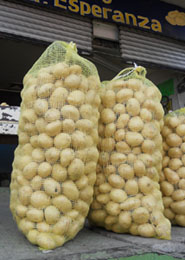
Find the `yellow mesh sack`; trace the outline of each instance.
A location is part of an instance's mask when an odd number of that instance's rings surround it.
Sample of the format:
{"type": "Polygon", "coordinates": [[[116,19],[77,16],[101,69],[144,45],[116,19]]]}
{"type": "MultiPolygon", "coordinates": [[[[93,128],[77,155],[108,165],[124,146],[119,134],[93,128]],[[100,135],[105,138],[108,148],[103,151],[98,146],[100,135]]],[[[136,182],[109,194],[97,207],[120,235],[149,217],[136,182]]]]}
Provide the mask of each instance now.
{"type": "Polygon", "coordinates": [[[21,94],[22,100],[18,132],[19,144],[15,152],[10,189],[11,189],[10,208],[19,228],[31,243],[37,245],[42,249],[53,249],[64,244],[67,241],[75,237],[84,224],[85,218],[88,213],[89,207],[93,197],[93,188],[96,178],[96,167],[99,154],[97,149],[98,137],[98,124],[99,114],[98,109],[100,102],[98,91],[100,84],[98,73],[95,66],[90,62],[77,54],[76,45],[72,43],[68,44],[64,42],[56,41],[48,47],[39,59],[25,76],[23,81],[24,87],[21,94]]]}
{"type": "Polygon", "coordinates": [[[129,233],[146,237],[154,237],[162,239],[170,239],[171,226],[169,220],[164,217],[163,212],[163,206],[159,183],[162,166],[162,138],[160,132],[163,125],[163,117],[164,113],[161,103],[160,105],[161,94],[155,85],[145,77],[146,71],[142,66],[135,68],[129,68],[120,72],[112,81],[102,83],[100,113],[99,132],[100,140],[98,146],[100,154],[97,169],[97,178],[94,189],[94,199],[90,209],[89,218],[90,222],[94,225],[100,226],[117,233],[129,233]]]}
{"type": "Polygon", "coordinates": [[[164,126],[162,130],[163,142],[164,155],[163,160],[163,173],[161,177],[160,184],[161,189],[163,196],[164,211],[164,215],[170,220],[172,224],[176,225],[185,226],[185,108],[182,108],[166,115],[164,119],[164,126]]]}

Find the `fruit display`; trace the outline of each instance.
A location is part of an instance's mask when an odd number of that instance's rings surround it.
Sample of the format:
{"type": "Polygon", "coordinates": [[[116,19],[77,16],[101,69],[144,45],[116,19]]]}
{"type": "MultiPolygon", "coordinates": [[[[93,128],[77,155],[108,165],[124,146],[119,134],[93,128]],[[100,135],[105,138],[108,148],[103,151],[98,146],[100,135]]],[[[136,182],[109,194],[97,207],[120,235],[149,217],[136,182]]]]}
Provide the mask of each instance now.
{"type": "Polygon", "coordinates": [[[162,175],[162,138],[160,132],[163,126],[163,119],[164,113],[161,103],[160,105],[161,94],[155,85],[145,77],[147,71],[142,67],[137,67],[124,70],[116,76],[113,80],[102,83],[100,112],[99,133],[100,137],[98,147],[100,153],[97,168],[97,178],[94,189],[94,197],[88,218],[92,224],[119,233],[129,233],[133,235],[138,235],[146,237],[154,237],[162,239],[170,239],[171,225],[169,220],[163,216],[163,212],[164,208],[159,183],[160,176],[162,175]]]}
{"type": "Polygon", "coordinates": [[[24,78],[24,87],[21,94],[22,99],[18,133],[19,140],[19,144],[16,149],[14,158],[11,185],[10,208],[19,228],[31,243],[37,245],[43,249],[53,249],[64,244],[67,241],[75,237],[84,224],[85,219],[88,213],[90,204],[93,198],[93,188],[96,178],[96,167],[99,154],[97,149],[98,137],[98,126],[100,98],[98,92],[100,85],[99,77],[95,66],[90,62],[78,55],[74,44],[69,44],[57,41],[50,45],[24,78]]]}
{"type": "Polygon", "coordinates": [[[164,121],[164,126],[162,131],[163,141],[163,147],[164,151],[163,158],[163,174],[160,181],[161,189],[163,195],[164,213],[167,218],[173,223],[171,224],[177,224],[181,226],[185,226],[185,109],[182,109],[172,112],[165,116],[164,121]]]}

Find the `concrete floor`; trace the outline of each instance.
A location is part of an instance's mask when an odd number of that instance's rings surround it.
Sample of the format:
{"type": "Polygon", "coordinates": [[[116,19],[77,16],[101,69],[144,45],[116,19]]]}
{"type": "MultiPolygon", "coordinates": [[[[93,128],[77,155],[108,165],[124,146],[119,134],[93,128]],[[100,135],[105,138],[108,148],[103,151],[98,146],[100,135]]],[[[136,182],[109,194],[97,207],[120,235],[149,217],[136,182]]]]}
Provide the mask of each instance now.
{"type": "Polygon", "coordinates": [[[87,225],[73,240],[68,242],[61,247],[47,253],[42,252],[37,247],[30,244],[27,240],[18,230],[9,209],[9,188],[0,188],[0,260],[60,260],[105,260],[113,258],[124,257],[143,254],[144,253],[155,253],[167,255],[182,259],[185,259],[185,228],[177,227],[172,227],[172,240],[170,241],[143,238],[122,234],[117,234],[97,228],[91,228],[87,225]]]}

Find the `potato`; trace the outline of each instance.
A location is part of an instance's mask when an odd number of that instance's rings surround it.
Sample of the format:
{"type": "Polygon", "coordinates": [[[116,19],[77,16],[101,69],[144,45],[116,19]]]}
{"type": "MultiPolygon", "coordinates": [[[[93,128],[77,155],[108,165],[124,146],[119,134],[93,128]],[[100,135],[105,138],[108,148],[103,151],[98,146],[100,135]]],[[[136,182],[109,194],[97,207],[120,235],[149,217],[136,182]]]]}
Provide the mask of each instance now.
{"type": "Polygon", "coordinates": [[[43,150],[39,148],[37,148],[33,150],[32,155],[33,161],[41,163],[42,162],[45,160],[45,155],[43,150]]]}
{"type": "Polygon", "coordinates": [[[174,148],[170,148],[168,151],[168,156],[171,158],[180,158],[182,156],[182,152],[180,148],[176,147],[172,147],[174,148]]]}
{"type": "Polygon", "coordinates": [[[127,199],[127,195],[126,192],[121,189],[112,189],[110,192],[110,199],[114,202],[119,203],[123,202],[127,199]]]}
{"type": "Polygon", "coordinates": [[[20,145],[25,144],[27,144],[28,143],[30,138],[27,133],[23,132],[19,132],[18,140],[20,145]]]}
{"type": "Polygon", "coordinates": [[[50,196],[57,196],[59,193],[60,195],[61,189],[59,182],[58,182],[51,178],[46,178],[44,181],[43,186],[46,193],[47,194],[50,196]]]}
{"type": "Polygon", "coordinates": [[[141,104],[144,102],[145,98],[146,98],[144,93],[141,91],[137,91],[135,92],[134,93],[134,98],[136,98],[139,102],[141,104]]]}
{"type": "Polygon", "coordinates": [[[58,63],[53,66],[52,72],[55,78],[58,79],[64,78],[69,75],[70,71],[69,66],[65,63],[61,63],[63,62],[59,63],[58,63]]]}
{"type": "Polygon", "coordinates": [[[143,137],[150,139],[152,139],[158,134],[158,130],[154,123],[145,123],[144,127],[143,128],[142,133],[143,137]]]}
{"type": "Polygon", "coordinates": [[[110,192],[112,188],[110,184],[106,183],[101,183],[103,184],[99,185],[99,191],[102,193],[106,193],[110,192]]]}
{"type": "Polygon", "coordinates": [[[64,214],[67,212],[70,212],[68,211],[72,210],[72,205],[71,201],[65,196],[63,195],[59,195],[55,197],[52,200],[52,204],[57,208],[64,214]]]}
{"type": "Polygon", "coordinates": [[[26,124],[26,122],[32,123],[35,123],[36,119],[37,121],[37,116],[34,110],[32,109],[25,109],[22,113],[22,118],[26,124]]]}
{"type": "Polygon", "coordinates": [[[26,106],[26,107],[31,108],[33,107],[34,103],[37,98],[37,94],[35,82],[33,85],[28,88],[23,91],[25,92],[22,92],[21,97],[22,95],[22,99],[23,101],[26,106]]]}
{"type": "Polygon", "coordinates": [[[18,193],[19,199],[22,204],[22,205],[26,206],[29,205],[30,201],[30,196],[33,195],[32,190],[32,188],[30,186],[26,185],[24,186],[23,186],[19,189],[18,193]]]}
{"type": "Polygon", "coordinates": [[[50,204],[50,199],[46,194],[44,191],[36,191],[32,193],[31,198],[29,194],[31,204],[32,206],[38,209],[42,209],[46,207],[50,204]]]}
{"type": "Polygon", "coordinates": [[[100,204],[105,204],[105,205],[109,202],[110,198],[108,194],[99,194],[99,196],[98,194],[96,198],[97,200],[100,204]]]}
{"type": "Polygon", "coordinates": [[[165,156],[163,157],[162,166],[163,168],[167,167],[170,160],[171,159],[167,156],[165,156]]]}
{"type": "Polygon", "coordinates": [[[143,153],[147,153],[152,154],[154,150],[156,147],[155,142],[151,140],[147,139],[146,138],[142,144],[141,148],[143,153]]]}
{"type": "Polygon", "coordinates": [[[134,175],[134,172],[133,167],[132,167],[128,164],[124,163],[126,164],[121,164],[118,168],[118,172],[122,178],[127,179],[125,180],[132,179],[133,179],[134,175]]]}
{"type": "Polygon", "coordinates": [[[23,232],[23,234],[27,235],[27,234],[30,230],[34,229],[34,225],[35,225],[33,222],[29,221],[25,218],[23,218],[23,220],[22,218],[18,224],[18,228],[23,232]]]}
{"type": "Polygon", "coordinates": [[[128,114],[124,113],[120,115],[117,120],[116,124],[116,128],[119,129],[124,129],[127,125],[129,121],[130,116],[128,114]]]}
{"type": "Polygon", "coordinates": [[[185,179],[181,179],[178,184],[179,188],[185,190],[185,179]]]}
{"type": "Polygon", "coordinates": [[[38,175],[44,178],[47,177],[51,174],[52,169],[51,164],[50,164],[47,162],[42,162],[38,167],[38,175]]]}
{"type": "Polygon", "coordinates": [[[175,214],[173,212],[170,208],[165,208],[164,211],[164,216],[170,220],[171,221],[175,218],[175,214]]]}
{"type": "Polygon", "coordinates": [[[149,214],[148,210],[146,208],[142,207],[138,207],[138,208],[133,210],[132,215],[133,219],[136,224],[144,224],[148,222],[150,214],[149,216],[149,214]]]}
{"type": "Polygon", "coordinates": [[[128,211],[133,210],[139,207],[140,207],[141,202],[140,199],[133,197],[129,197],[131,198],[128,198],[122,203],[120,205],[121,210],[124,210],[128,211]]]}
{"type": "Polygon", "coordinates": [[[60,216],[60,212],[56,207],[51,205],[51,206],[46,207],[44,212],[44,216],[46,220],[46,223],[50,224],[54,224],[59,220],[60,216]]]}
{"type": "Polygon", "coordinates": [[[115,152],[111,154],[110,160],[112,164],[116,166],[120,165],[120,164],[125,162],[126,160],[126,156],[124,154],[120,153],[117,153],[115,152]]]}
{"type": "Polygon", "coordinates": [[[38,135],[37,142],[39,146],[46,149],[52,147],[53,145],[53,138],[52,138],[46,134],[44,133],[40,133],[42,134],[38,135]]]}
{"type": "Polygon", "coordinates": [[[163,203],[165,208],[168,208],[173,201],[174,200],[170,197],[164,196],[163,196],[162,200],[163,198],[163,203]]]}
{"type": "Polygon", "coordinates": [[[143,198],[141,200],[141,205],[145,208],[150,212],[152,212],[155,207],[157,203],[155,199],[152,195],[145,195],[147,196],[143,196],[143,198]]]}
{"type": "Polygon", "coordinates": [[[155,161],[154,160],[154,156],[152,157],[153,156],[148,154],[142,153],[138,155],[138,159],[139,159],[144,162],[145,166],[148,167],[152,167],[153,166],[155,161]]]}
{"type": "Polygon", "coordinates": [[[54,77],[48,72],[50,71],[43,70],[41,69],[38,74],[37,77],[37,83],[40,85],[42,85],[46,83],[53,83],[54,81],[54,77]]]}
{"type": "Polygon", "coordinates": [[[110,152],[114,150],[115,142],[113,138],[102,138],[100,146],[101,146],[101,150],[106,152],[110,152]]]}
{"type": "Polygon", "coordinates": [[[173,211],[174,212],[177,214],[181,215],[185,215],[185,200],[180,201],[172,202],[170,205],[170,207],[173,211]]]}
{"type": "Polygon", "coordinates": [[[169,116],[167,125],[171,128],[176,128],[180,123],[180,122],[179,118],[175,116],[176,117],[170,117],[169,116]]]}
{"type": "Polygon", "coordinates": [[[174,201],[181,201],[185,199],[185,190],[181,189],[177,189],[179,190],[175,190],[172,194],[172,196],[171,196],[174,201]]]}
{"type": "Polygon", "coordinates": [[[67,171],[65,167],[63,167],[58,163],[57,163],[53,165],[52,170],[52,174],[51,174],[53,179],[54,179],[59,182],[62,182],[66,180],[67,176],[67,171]]]}
{"type": "Polygon", "coordinates": [[[110,225],[114,224],[118,222],[118,217],[114,216],[112,216],[108,215],[105,219],[105,223],[106,225],[110,225]]]}
{"type": "Polygon", "coordinates": [[[62,193],[70,200],[74,200],[74,201],[78,199],[79,197],[79,192],[74,182],[69,180],[70,181],[64,181],[66,182],[62,183],[62,193]]]}
{"type": "Polygon", "coordinates": [[[75,91],[70,92],[67,98],[68,103],[71,105],[76,106],[80,106],[84,103],[85,97],[84,93],[83,92],[79,90],[75,90],[75,91]]]}
{"type": "Polygon", "coordinates": [[[59,120],[55,120],[57,121],[54,121],[50,123],[45,126],[45,131],[48,136],[52,136],[53,137],[57,135],[61,132],[62,126],[62,122],[59,120]]]}
{"type": "Polygon", "coordinates": [[[183,166],[184,167],[180,167],[177,171],[178,176],[183,179],[185,179],[185,167],[183,166]]]}
{"type": "Polygon", "coordinates": [[[112,137],[114,134],[116,130],[116,125],[113,123],[109,123],[111,124],[107,124],[105,127],[104,131],[105,137],[112,137]]]}
{"type": "Polygon", "coordinates": [[[168,135],[166,139],[167,146],[168,145],[172,147],[177,147],[181,145],[182,144],[182,140],[181,137],[180,137],[176,134],[174,133],[172,133],[168,135]]]}
{"type": "Polygon", "coordinates": [[[120,141],[121,142],[117,142],[116,145],[116,150],[118,153],[122,153],[127,154],[131,152],[131,148],[130,147],[126,142],[120,141]]]}
{"type": "Polygon", "coordinates": [[[46,128],[47,123],[44,119],[44,118],[41,117],[37,119],[35,123],[36,128],[39,133],[44,133],[46,128]]]}
{"type": "Polygon", "coordinates": [[[75,74],[70,74],[72,75],[67,76],[64,81],[64,86],[70,89],[76,89],[80,86],[81,78],[80,76],[75,74]]]}
{"type": "Polygon", "coordinates": [[[16,208],[16,213],[18,217],[23,218],[25,217],[28,209],[26,206],[19,204],[21,205],[17,205],[16,208]]]}
{"type": "Polygon", "coordinates": [[[185,143],[183,142],[180,148],[183,153],[185,153],[185,143]]]}
{"type": "Polygon", "coordinates": [[[121,115],[121,114],[125,113],[125,105],[123,104],[118,103],[114,105],[113,110],[117,115],[121,115]]]}
{"type": "Polygon", "coordinates": [[[59,160],[60,155],[60,151],[54,147],[50,147],[52,148],[47,149],[45,153],[45,157],[47,162],[50,163],[54,163],[59,160]]]}
{"type": "Polygon", "coordinates": [[[67,89],[62,87],[59,87],[55,89],[51,95],[49,99],[49,104],[50,108],[61,109],[65,104],[67,100],[68,94],[68,93],[67,89]]]}
{"type": "Polygon", "coordinates": [[[44,248],[46,250],[50,250],[55,248],[56,246],[56,244],[50,233],[39,233],[37,238],[37,242],[40,247],[40,248],[44,248]]]}
{"type": "Polygon", "coordinates": [[[88,203],[91,203],[93,198],[93,190],[92,186],[88,185],[90,186],[86,186],[84,189],[80,190],[80,196],[79,196],[81,200],[82,200],[88,203]]]}
{"type": "Polygon", "coordinates": [[[144,124],[140,117],[138,116],[134,116],[136,117],[132,117],[129,122],[128,125],[129,129],[134,132],[140,132],[143,128],[144,124]]]}
{"type": "Polygon", "coordinates": [[[29,230],[28,234],[27,235],[28,240],[33,244],[37,244],[37,237],[39,233],[37,230],[29,230]]]}
{"type": "Polygon", "coordinates": [[[142,108],[140,111],[140,118],[145,122],[150,122],[151,121],[153,117],[151,112],[147,109],[146,108],[142,108]]]}
{"type": "Polygon", "coordinates": [[[153,181],[149,178],[146,176],[141,177],[138,181],[138,184],[139,188],[142,193],[147,195],[148,194],[151,192],[154,187],[153,186],[153,181]]]}
{"type": "Polygon", "coordinates": [[[84,132],[91,133],[92,127],[93,129],[93,124],[90,120],[86,119],[80,119],[82,120],[78,120],[76,123],[76,128],[81,131],[84,132]]]}
{"type": "Polygon", "coordinates": [[[28,220],[34,222],[38,222],[36,223],[43,221],[43,219],[44,215],[42,210],[33,208],[29,208],[26,214],[28,220]]]}
{"type": "Polygon", "coordinates": [[[47,83],[43,85],[37,89],[37,94],[39,98],[48,98],[51,94],[54,89],[54,84],[51,83],[47,83]]]}
{"type": "Polygon", "coordinates": [[[39,190],[41,190],[43,184],[43,180],[40,176],[36,175],[31,181],[30,184],[31,186],[34,191],[39,190]]]}
{"type": "Polygon", "coordinates": [[[130,195],[135,195],[137,194],[139,190],[137,181],[134,179],[129,179],[131,180],[127,180],[127,182],[125,184],[124,188],[127,194],[130,195]]]}
{"type": "Polygon", "coordinates": [[[61,110],[61,114],[63,119],[70,119],[74,121],[77,121],[79,119],[80,115],[78,109],[74,106],[70,105],[66,105],[62,107],[61,110]]]}
{"type": "Polygon", "coordinates": [[[175,218],[176,223],[181,226],[185,226],[185,215],[176,215],[175,218]]]}
{"type": "Polygon", "coordinates": [[[105,218],[106,218],[106,214],[107,215],[105,210],[100,209],[96,209],[98,210],[91,211],[89,217],[91,221],[98,224],[98,225],[102,225],[100,224],[103,223],[105,218]]]}
{"type": "Polygon", "coordinates": [[[127,89],[121,89],[121,90],[117,92],[116,97],[116,101],[119,103],[123,103],[129,101],[129,98],[130,100],[133,96],[133,90],[129,89],[125,88],[127,89]]]}
{"type": "Polygon", "coordinates": [[[129,228],[131,226],[132,220],[131,213],[128,211],[124,211],[126,212],[121,212],[118,219],[118,222],[120,225],[121,226],[124,228],[129,228]]]}
{"type": "Polygon", "coordinates": [[[176,158],[172,158],[169,163],[169,168],[175,171],[178,170],[182,165],[183,167],[182,161],[180,159],[176,158]]]}
{"type": "Polygon", "coordinates": [[[92,106],[89,104],[82,104],[84,105],[80,106],[79,110],[80,114],[83,119],[87,119],[91,118],[92,114],[92,106]]]}
{"type": "Polygon", "coordinates": [[[177,173],[169,168],[165,168],[164,171],[165,176],[169,183],[173,184],[177,184],[179,181],[179,177],[177,173]]]}
{"type": "Polygon", "coordinates": [[[103,109],[100,115],[100,117],[103,123],[107,124],[112,123],[115,121],[116,117],[115,113],[110,109],[108,108],[104,108],[106,109],[103,109]]]}
{"type": "Polygon", "coordinates": [[[166,181],[163,181],[163,183],[162,181],[160,185],[161,189],[161,190],[165,197],[166,196],[171,196],[174,190],[174,189],[173,185],[166,181]]]}
{"type": "Polygon", "coordinates": [[[120,189],[124,187],[125,183],[125,182],[120,176],[115,174],[111,174],[108,178],[108,181],[111,186],[115,188],[120,189]]]}
{"type": "Polygon", "coordinates": [[[71,136],[69,134],[65,133],[59,133],[56,137],[55,135],[54,142],[54,146],[59,149],[64,149],[70,147],[71,141],[71,136]]]}
{"type": "Polygon", "coordinates": [[[120,212],[120,208],[119,204],[112,201],[109,201],[106,205],[105,207],[108,214],[112,216],[118,216],[120,212]]]}
{"type": "Polygon", "coordinates": [[[148,224],[142,224],[138,226],[138,232],[140,236],[147,237],[154,237],[155,235],[155,230],[152,224],[146,223],[148,224]]]}
{"type": "Polygon", "coordinates": [[[81,149],[85,148],[86,144],[86,136],[83,132],[76,130],[78,131],[73,132],[72,137],[71,135],[72,146],[76,149],[81,149]]]}
{"type": "Polygon", "coordinates": [[[129,145],[133,147],[137,146],[142,144],[143,140],[144,140],[142,135],[140,133],[134,132],[127,132],[125,137],[126,141],[128,144],[129,145]]]}
{"type": "Polygon", "coordinates": [[[84,163],[79,159],[75,158],[71,163],[68,168],[68,174],[71,180],[76,180],[80,178],[84,173],[84,163]]]}
{"type": "Polygon", "coordinates": [[[136,176],[141,177],[145,175],[146,169],[144,162],[141,160],[135,160],[134,163],[133,168],[134,166],[134,172],[136,176]]]}
{"type": "Polygon", "coordinates": [[[130,98],[127,103],[126,105],[126,109],[129,115],[134,116],[135,116],[139,115],[140,111],[140,104],[137,99],[133,98],[130,98]]]}
{"type": "MultiPolygon", "coordinates": [[[[129,229],[129,233],[131,233],[133,235],[139,235],[138,231],[138,227],[139,225],[135,223],[132,223],[129,229]]],[[[144,225],[144,224],[143,223],[143,225],[144,225]]]]}
{"type": "Polygon", "coordinates": [[[35,113],[39,116],[43,116],[46,112],[48,109],[48,104],[47,100],[43,99],[37,99],[34,104],[34,109],[35,113]]]}
{"type": "Polygon", "coordinates": [[[23,170],[23,175],[26,179],[30,180],[37,174],[38,164],[34,162],[31,162],[25,166],[23,170]]]}
{"type": "Polygon", "coordinates": [[[80,200],[77,200],[74,206],[74,209],[78,211],[82,216],[86,217],[88,213],[89,209],[89,205],[85,202],[84,201],[79,199],[80,200]]]}
{"type": "Polygon", "coordinates": [[[125,135],[125,131],[123,129],[119,129],[115,132],[114,137],[114,139],[118,142],[124,140],[125,135]]]}

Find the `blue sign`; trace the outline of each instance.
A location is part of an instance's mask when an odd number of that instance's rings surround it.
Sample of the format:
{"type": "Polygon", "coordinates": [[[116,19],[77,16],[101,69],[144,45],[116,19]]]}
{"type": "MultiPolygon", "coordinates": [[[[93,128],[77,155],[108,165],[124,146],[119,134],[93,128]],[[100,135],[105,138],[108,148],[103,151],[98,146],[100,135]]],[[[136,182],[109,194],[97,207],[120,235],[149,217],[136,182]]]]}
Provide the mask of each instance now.
{"type": "Polygon", "coordinates": [[[37,5],[42,6],[46,6],[59,9],[68,11],[72,13],[80,14],[81,16],[100,19],[107,21],[116,23],[120,25],[124,25],[151,32],[160,34],[181,40],[185,40],[185,9],[169,4],[162,2],[158,0],[131,0],[127,1],[115,0],[24,0],[27,2],[31,2],[37,5]]]}

